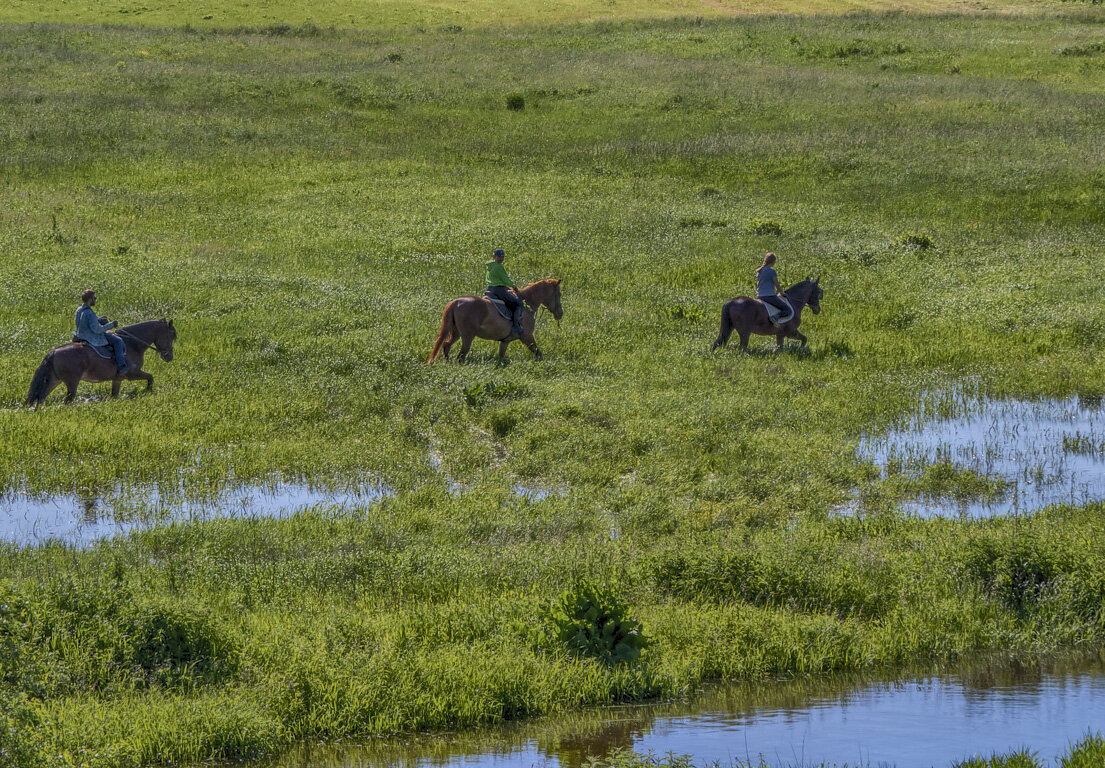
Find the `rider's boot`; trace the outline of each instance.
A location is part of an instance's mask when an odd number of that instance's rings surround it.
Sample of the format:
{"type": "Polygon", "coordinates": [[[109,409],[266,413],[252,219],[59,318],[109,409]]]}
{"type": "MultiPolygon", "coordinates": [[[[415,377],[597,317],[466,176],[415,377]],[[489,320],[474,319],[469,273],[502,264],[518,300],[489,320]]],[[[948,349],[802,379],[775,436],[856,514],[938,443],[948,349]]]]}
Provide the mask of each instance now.
{"type": "Polygon", "coordinates": [[[520,339],[522,335],[522,329],[520,323],[520,310],[515,310],[512,314],[512,320],[511,339],[520,339]]]}
{"type": "Polygon", "coordinates": [[[121,377],[127,373],[131,368],[126,361],[124,357],[120,357],[116,359],[118,373],[117,371],[117,376],[121,377]]]}

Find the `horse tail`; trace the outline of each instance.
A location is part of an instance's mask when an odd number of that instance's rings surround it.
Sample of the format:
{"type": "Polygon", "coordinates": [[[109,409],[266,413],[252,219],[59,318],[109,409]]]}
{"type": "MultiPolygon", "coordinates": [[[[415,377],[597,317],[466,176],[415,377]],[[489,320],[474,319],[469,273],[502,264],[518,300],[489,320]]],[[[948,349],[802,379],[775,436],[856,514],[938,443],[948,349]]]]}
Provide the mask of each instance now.
{"type": "Polygon", "coordinates": [[[32,406],[44,401],[47,394],[50,377],[53,371],[53,360],[55,351],[51,350],[46,355],[34,374],[32,380],[25,405],[32,406]]]}
{"type": "Polygon", "coordinates": [[[729,304],[727,303],[723,308],[719,334],[712,347],[711,351],[726,344],[733,330],[733,326],[730,314],[729,304]]]}
{"type": "Polygon", "coordinates": [[[450,302],[444,310],[440,329],[431,354],[427,361],[427,364],[433,363],[439,355],[443,346],[451,337],[453,329],[455,325],[454,308],[455,302],[450,302]]]}

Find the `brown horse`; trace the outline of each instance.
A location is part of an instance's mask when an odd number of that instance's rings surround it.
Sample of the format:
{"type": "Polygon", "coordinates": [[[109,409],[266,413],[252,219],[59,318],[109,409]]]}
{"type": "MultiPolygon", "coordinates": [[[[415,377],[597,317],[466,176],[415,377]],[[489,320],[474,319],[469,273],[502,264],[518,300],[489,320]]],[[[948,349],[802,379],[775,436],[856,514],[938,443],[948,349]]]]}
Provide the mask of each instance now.
{"type": "Polygon", "coordinates": [[[795,310],[793,317],[781,326],[774,325],[769,319],[767,311],[762,302],[745,296],[735,298],[727,302],[723,308],[719,335],[713,345],[712,350],[726,343],[734,329],[738,332],[741,348],[747,348],[750,335],[754,333],[760,335],[776,335],[777,349],[781,349],[785,338],[798,338],[804,347],[808,339],[798,331],[803,307],[808,305],[814,314],[820,314],[820,302],[823,292],[819,285],[819,278],[813,280],[807,279],[786,290],[784,294],[795,310]]]}
{"type": "Polygon", "coordinates": [[[72,402],[76,395],[78,383],[83,380],[95,383],[112,382],[111,396],[117,397],[122,380],[146,380],[147,391],[152,390],[153,376],[142,370],[144,354],[151,346],[157,350],[162,359],[169,363],[173,358],[173,348],[176,332],[172,322],[164,319],[144,322],[119,328],[117,333],[125,341],[125,354],[129,367],[128,372],[119,378],[117,367],[108,347],[109,356],[105,359],[87,345],[79,343],[66,344],[49,351],[33,376],[26,404],[33,407],[44,402],[49,394],[61,383],[69,390],[64,402],[72,402]]]}
{"type": "MultiPolygon", "coordinates": [[[[499,359],[503,359],[510,340],[511,321],[501,315],[489,299],[472,296],[466,296],[454,300],[448,304],[444,311],[440,330],[427,363],[433,363],[441,353],[448,360],[450,347],[460,338],[462,345],[457,357],[458,362],[463,362],[475,337],[499,340],[499,359]]],[[[522,312],[521,323],[522,333],[520,339],[538,358],[542,354],[534,341],[535,311],[544,305],[558,321],[562,317],[561,294],[561,281],[556,279],[546,279],[526,286],[519,291],[526,304],[522,312]]]]}

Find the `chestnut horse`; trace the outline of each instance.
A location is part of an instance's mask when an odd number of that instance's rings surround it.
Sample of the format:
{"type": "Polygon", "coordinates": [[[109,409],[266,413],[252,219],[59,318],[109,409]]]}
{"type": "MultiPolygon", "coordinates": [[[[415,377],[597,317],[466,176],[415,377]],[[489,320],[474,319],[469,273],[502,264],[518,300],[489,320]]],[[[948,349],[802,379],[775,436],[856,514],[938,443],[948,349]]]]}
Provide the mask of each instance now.
{"type": "Polygon", "coordinates": [[[808,305],[814,314],[820,314],[820,302],[823,292],[819,285],[819,278],[813,280],[807,279],[786,290],[784,294],[794,309],[794,316],[781,326],[774,325],[769,319],[767,311],[762,302],[745,296],[735,298],[727,302],[723,307],[719,334],[713,345],[712,350],[725,344],[734,329],[738,334],[741,348],[747,348],[750,335],[754,333],[760,335],[776,335],[777,349],[781,349],[785,338],[798,338],[804,347],[808,339],[798,331],[803,307],[808,305]]]}
{"type": "Polygon", "coordinates": [[[176,332],[172,322],[164,319],[144,322],[119,328],[117,333],[125,341],[125,355],[129,367],[127,373],[119,378],[114,358],[107,346],[109,357],[105,358],[86,345],[79,343],[66,344],[49,351],[33,376],[26,404],[33,407],[44,402],[51,391],[61,384],[65,384],[68,391],[65,402],[72,402],[76,395],[78,383],[83,380],[95,383],[112,381],[111,396],[117,397],[122,380],[146,380],[148,390],[152,390],[153,376],[142,370],[144,354],[151,346],[157,350],[162,359],[169,363],[173,358],[173,348],[176,332]]]}
{"type": "MultiPolygon", "coordinates": [[[[473,296],[466,296],[454,300],[448,304],[444,311],[440,330],[427,363],[433,363],[441,353],[448,361],[450,348],[459,338],[462,343],[457,358],[458,362],[463,362],[475,337],[499,340],[499,359],[504,359],[506,349],[510,341],[511,321],[502,316],[489,299],[473,296]]],[[[558,322],[562,316],[561,295],[561,281],[556,279],[545,279],[524,287],[518,291],[525,302],[520,323],[522,330],[520,340],[539,358],[541,354],[534,340],[535,312],[544,305],[558,322]]]]}

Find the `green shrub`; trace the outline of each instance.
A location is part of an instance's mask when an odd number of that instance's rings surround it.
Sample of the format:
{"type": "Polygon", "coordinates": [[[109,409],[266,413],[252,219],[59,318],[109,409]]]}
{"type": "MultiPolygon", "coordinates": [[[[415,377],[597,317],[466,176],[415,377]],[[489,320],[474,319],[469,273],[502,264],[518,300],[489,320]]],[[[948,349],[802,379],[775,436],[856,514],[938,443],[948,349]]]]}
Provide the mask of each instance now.
{"type": "Polygon", "coordinates": [[[783,228],[782,224],[775,220],[768,218],[758,217],[751,220],[748,225],[747,230],[750,234],[773,236],[779,236],[783,234],[783,228]]]}
{"type": "Polygon", "coordinates": [[[609,665],[638,660],[646,643],[640,622],[629,616],[629,609],[619,598],[613,589],[605,585],[599,586],[584,581],[573,590],[563,592],[547,609],[544,616],[546,640],[565,646],[573,655],[594,658],[609,665]]]}
{"type": "Polygon", "coordinates": [[[933,247],[933,242],[927,234],[913,231],[908,231],[899,235],[894,241],[895,246],[913,248],[919,250],[926,250],[933,247]]]}

